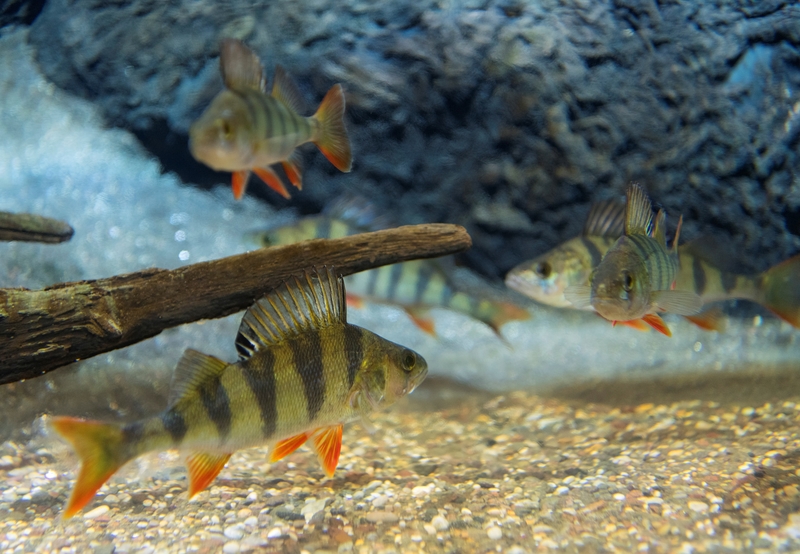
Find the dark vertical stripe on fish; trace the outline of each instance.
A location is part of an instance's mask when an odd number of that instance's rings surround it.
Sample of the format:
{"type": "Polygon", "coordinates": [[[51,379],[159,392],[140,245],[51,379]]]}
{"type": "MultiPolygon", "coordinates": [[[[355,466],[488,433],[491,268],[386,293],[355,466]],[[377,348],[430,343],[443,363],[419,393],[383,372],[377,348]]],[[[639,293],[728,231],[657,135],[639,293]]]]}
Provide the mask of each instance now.
{"type": "Polygon", "coordinates": [[[730,293],[736,288],[737,282],[737,276],[734,274],[726,272],[720,272],[720,278],[722,286],[726,293],[730,293]]]}
{"type": "Polygon", "coordinates": [[[162,424],[171,437],[174,444],[179,445],[182,441],[188,429],[183,416],[177,408],[170,408],[161,415],[162,424]]]}
{"type": "Polygon", "coordinates": [[[259,407],[262,424],[262,434],[264,438],[270,438],[275,432],[278,418],[275,376],[274,370],[275,360],[274,354],[268,349],[262,349],[258,357],[259,365],[258,369],[246,367],[242,367],[242,374],[248,386],[254,395],[259,407]]]}
{"type": "Polygon", "coordinates": [[[584,236],[580,237],[582,243],[588,252],[591,258],[592,269],[593,268],[597,267],[600,263],[602,259],[602,254],[593,242],[588,238],[584,236]]]}
{"type": "Polygon", "coordinates": [[[232,418],[228,395],[218,376],[205,386],[200,387],[200,394],[202,403],[209,417],[216,427],[221,440],[224,441],[227,437],[230,431],[232,418]]]}
{"type": "Polygon", "coordinates": [[[421,264],[419,268],[417,281],[416,284],[414,296],[414,303],[418,304],[421,303],[431,277],[433,270],[430,264],[421,264]]]}
{"type": "MultiPolygon", "coordinates": [[[[144,437],[144,423],[139,421],[140,422],[135,422],[125,425],[122,430],[124,444],[125,443],[132,445],[136,444],[144,437]]],[[[177,443],[182,439],[183,435],[182,433],[176,441],[173,435],[173,441],[177,443]]],[[[185,428],[184,433],[185,435],[185,428]]]]}
{"type": "Polygon", "coordinates": [[[230,91],[241,99],[247,109],[250,120],[254,122],[258,120],[257,108],[252,104],[251,99],[248,94],[234,91],[230,91]]]}
{"type": "Polygon", "coordinates": [[[269,97],[263,94],[258,94],[254,97],[260,105],[260,111],[263,115],[264,120],[263,137],[267,139],[271,138],[273,134],[273,113],[271,107],[271,105],[274,101],[269,97]]]}
{"type": "Polygon", "coordinates": [[[354,325],[346,325],[344,328],[344,342],[347,359],[347,364],[348,386],[352,387],[359,369],[360,369],[364,357],[363,336],[363,332],[361,328],[354,325]]]}
{"type": "Polygon", "coordinates": [[[402,264],[397,263],[390,266],[389,285],[386,296],[387,299],[394,300],[396,296],[397,288],[399,284],[403,269],[402,264]]]}
{"type": "Polygon", "coordinates": [[[280,131],[276,135],[280,140],[280,151],[283,152],[286,146],[287,135],[286,130],[286,113],[284,109],[275,103],[273,103],[275,111],[276,119],[279,124],[280,131]]]}
{"type": "Polygon", "coordinates": [[[692,269],[694,285],[694,292],[699,295],[702,295],[705,290],[706,284],[706,274],[702,262],[698,257],[694,256],[692,259],[692,269]]]}
{"type": "Polygon", "coordinates": [[[321,340],[317,331],[311,331],[304,334],[301,339],[288,341],[293,355],[294,365],[303,382],[309,421],[312,422],[324,404],[325,380],[321,340]]]}

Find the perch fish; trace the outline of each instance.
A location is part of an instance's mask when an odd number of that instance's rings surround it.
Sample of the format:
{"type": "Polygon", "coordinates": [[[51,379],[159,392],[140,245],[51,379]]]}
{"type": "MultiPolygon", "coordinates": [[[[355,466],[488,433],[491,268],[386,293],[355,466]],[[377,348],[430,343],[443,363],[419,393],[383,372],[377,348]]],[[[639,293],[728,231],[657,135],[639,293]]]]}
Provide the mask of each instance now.
{"type": "Polygon", "coordinates": [[[191,125],[189,148],[194,158],[215,170],[233,172],[232,179],[233,194],[237,200],[242,197],[251,171],[255,173],[271,188],[286,198],[291,197],[281,179],[269,165],[280,163],[291,183],[298,189],[302,189],[302,178],[297,147],[308,142],[313,142],[336,168],[344,172],[350,172],[352,160],[350,144],[344,122],[345,100],[341,84],[336,84],[327,93],[315,114],[310,117],[301,117],[302,101],[299,92],[282,67],[277,66],[271,95],[266,94],[262,65],[255,53],[238,40],[224,39],[221,44],[220,67],[226,88],[216,96],[200,118],[191,125]]]}
{"type": "MultiPolygon", "coordinates": [[[[360,306],[363,299],[400,306],[420,329],[435,336],[435,325],[428,313],[432,307],[447,308],[465,314],[486,324],[499,336],[502,325],[513,320],[527,320],[531,315],[524,309],[511,303],[459,290],[452,282],[442,262],[431,260],[413,260],[357,273],[346,278],[349,290],[348,301],[352,306],[360,306]]],[[[262,246],[277,246],[317,238],[338,238],[391,226],[387,217],[377,215],[373,206],[359,197],[341,199],[330,206],[322,215],[303,218],[292,224],[257,233],[255,239],[262,246]]]]}
{"type": "Polygon", "coordinates": [[[176,368],[167,410],[154,417],[124,425],[57,416],[51,425],[72,444],[82,462],[79,477],[63,516],[68,519],[88,503],[106,480],[128,461],[150,451],[177,449],[188,452],[189,497],[209,486],[235,450],[264,444],[272,446],[270,461],[279,460],[310,440],[327,475],[332,476],[338,463],[344,422],[367,417],[375,410],[390,405],[416,388],[427,376],[427,364],[419,354],[347,322],[344,282],[328,268],[292,278],[252,306],[243,318],[236,341],[239,360],[231,364],[193,350],[187,350],[176,368]]]}
{"type": "MultiPolygon", "coordinates": [[[[800,327],[800,255],[795,256],[757,275],[746,275],[725,271],[710,261],[708,255],[697,248],[695,244],[690,243],[678,246],[679,268],[674,288],[694,292],[703,300],[704,308],[699,314],[684,316],[703,329],[722,331],[725,325],[716,306],[707,306],[715,302],[737,299],[749,300],[758,303],[795,327],[800,327]]],[[[624,232],[625,203],[616,201],[607,201],[592,205],[582,234],[531,260],[520,264],[510,271],[506,278],[507,286],[543,304],[563,308],[575,308],[564,296],[566,287],[588,285],[592,272],[605,254],[624,232]]]]}
{"type": "Polygon", "coordinates": [[[678,272],[678,257],[677,246],[680,229],[680,221],[671,250],[667,249],[665,233],[666,213],[660,209],[654,220],[651,203],[643,189],[637,184],[631,184],[627,190],[625,232],[607,252],[593,272],[590,281],[591,285],[574,285],[566,288],[564,293],[567,300],[580,309],[591,307],[603,317],[614,323],[641,320],[667,336],[671,336],[669,329],[656,312],[660,311],[688,315],[698,314],[702,307],[702,299],[693,292],[674,289],[678,272]]]}

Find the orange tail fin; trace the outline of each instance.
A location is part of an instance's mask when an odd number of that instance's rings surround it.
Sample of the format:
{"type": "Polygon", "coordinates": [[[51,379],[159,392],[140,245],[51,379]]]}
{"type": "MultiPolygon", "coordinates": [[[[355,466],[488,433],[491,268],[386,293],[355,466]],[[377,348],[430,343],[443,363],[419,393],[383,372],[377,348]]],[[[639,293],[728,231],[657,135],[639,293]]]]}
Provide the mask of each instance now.
{"type": "Polygon", "coordinates": [[[350,172],[352,160],[350,143],[344,123],[345,99],[341,84],[336,84],[327,93],[313,117],[320,123],[320,129],[318,135],[313,141],[329,161],[338,169],[343,172],[350,172]]]}
{"type": "Polygon", "coordinates": [[[69,501],[62,515],[63,519],[68,519],[88,504],[103,484],[129,459],[124,452],[124,438],[121,426],[69,417],[55,417],[52,423],[53,428],[73,445],[75,451],[81,460],[81,469],[69,501]]]}
{"type": "Polygon", "coordinates": [[[762,305],[795,327],[800,329],[800,255],[796,255],[766,271],[761,278],[762,305]]]}

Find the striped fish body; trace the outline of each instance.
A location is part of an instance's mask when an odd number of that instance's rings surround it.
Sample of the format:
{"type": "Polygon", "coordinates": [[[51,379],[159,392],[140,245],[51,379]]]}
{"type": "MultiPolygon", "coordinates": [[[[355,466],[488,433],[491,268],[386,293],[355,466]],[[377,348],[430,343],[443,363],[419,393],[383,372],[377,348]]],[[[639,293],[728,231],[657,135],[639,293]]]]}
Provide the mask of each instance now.
{"type": "Polygon", "coordinates": [[[343,424],[391,404],[414,389],[428,375],[425,360],[412,351],[347,322],[343,280],[326,270],[289,281],[249,309],[243,319],[236,344],[241,359],[233,365],[188,349],[175,370],[168,409],[159,416],[122,426],[67,417],[54,418],[53,427],[72,443],[82,460],[82,468],[64,515],[68,518],[88,503],[102,484],[125,462],[147,452],[174,448],[190,452],[187,459],[191,496],[204,489],[217,476],[235,450],[258,445],[271,445],[271,462],[282,458],[309,441],[316,451],[326,473],[331,477],[339,460],[343,424]]]}
{"type": "MultiPolygon", "coordinates": [[[[506,321],[527,319],[529,315],[526,311],[512,304],[463,292],[454,287],[447,273],[438,263],[428,260],[414,260],[362,272],[349,276],[345,280],[351,294],[373,301],[401,306],[421,329],[435,335],[433,323],[426,313],[430,308],[439,307],[452,309],[488,324],[496,333],[506,321]]],[[[337,218],[324,215],[304,218],[291,225],[283,226],[260,234],[257,241],[264,246],[280,245],[318,238],[338,238],[364,232],[366,229],[337,218]]]]}
{"type": "Polygon", "coordinates": [[[699,295],[705,303],[708,303],[732,299],[745,299],[758,302],[762,302],[761,284],[762,278],[757,275],[744,275],[723,271],[698,255],[693,253],[691,247],[679,248],[679,270],[676,281],[676,288],[682,290],[689,290],[699,295]]]}

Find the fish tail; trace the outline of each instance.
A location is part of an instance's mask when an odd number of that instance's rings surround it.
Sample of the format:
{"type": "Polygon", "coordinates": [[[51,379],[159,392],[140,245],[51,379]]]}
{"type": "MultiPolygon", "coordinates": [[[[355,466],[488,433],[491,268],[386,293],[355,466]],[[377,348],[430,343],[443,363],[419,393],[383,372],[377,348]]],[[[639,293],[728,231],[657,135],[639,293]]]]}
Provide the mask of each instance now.
{"type": "Polygon", "coordinates": [[[311,117],[319,123],[319,129],[313,141],[329,161],[340,171],[349,172],[351,168],[352,160],[350,143],[344,123],[345,100],[342,85],[336,84],[328,92],[321,103],[316,113],[311,117]]]}
{"type": "Polygon", "coordinates": [[[763,273],[760,278],[760,287],[761,294],[760,303],[765,307],[795,327],[800,329],[800,254],[782,262],[763,273]]]}
{"type": "Polygon", "coordinates": [[[527,310],[509,302],[498,301],[494,303],[495,307],[494,313],[486,319],[486,323],[494,330],[496,334],[500,335],[500,328],[506,323],[512,321],[520,321],[530,319],[530,314],[527,310]]]}
{"type": "Polygon", "coordinates": [[[70,442],[81,461],[81,469],[69,501],[62,515],[63,519],[70,518],[88,504],[103,484],[129,459],[125,454],[125,440],[122,427],[118,425],[86,420],[70,417],[55,417],[52,423],[53,428],[61,435],[70,442]]]}

